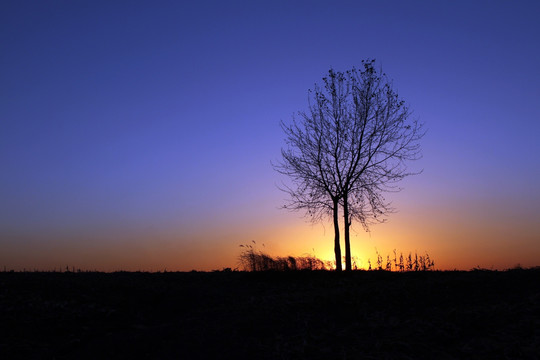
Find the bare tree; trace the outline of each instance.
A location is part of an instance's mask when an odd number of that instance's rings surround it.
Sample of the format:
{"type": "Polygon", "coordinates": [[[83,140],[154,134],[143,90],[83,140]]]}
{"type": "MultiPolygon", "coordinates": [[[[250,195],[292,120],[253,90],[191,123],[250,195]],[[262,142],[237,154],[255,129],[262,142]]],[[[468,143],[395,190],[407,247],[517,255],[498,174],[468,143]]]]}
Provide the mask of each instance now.
{"type": "Polygon", "coordinates": [[[413,173],[406,171],[405,162],[420,158],[418,141],[423,137],[422,126],[415,121],[409,122],[410,113],[403,100],[399,98],[385,74],[381,74],[374,68],[374,61],[364,61],[362,70],[353,69],[344,73],[330,70],[328,76],[323,78],[324,87],[315,86],[314,90],[309,92],[309,112],[299,112],[300,122],[293,118],[292,125],[280,124],[286,135],[287,149],[282,149],[283,161],[275,166],[276,170],[290,177],[295,186],[282,189],[290,195],[289,203],[283,207],[293,210],[306,210],[315,222],[332,215],[335,231],[334,246],[337,271],[341,270],[341,256],[338,206],[343,206],[346,270],[351,270],[350,229],[353,219],[360,222],[365,229],[369,231],[369,225],[386,220],[384,216],[394,211],[382,193],[401,190],[395,186],[400,180],[413,173]]]}
{"type": "Polygon", "coordinates": [[[363,62],[363,70],[351,69],[344,77],[351,90],[350,94],[351,100],[348,104],[346,121],[344,121],[344,131],[345,151],[343,175],[341,185],[341,203],[343,207],[345,244],[346,270],[351,270],[350,230],[353,219],[358,220],[367,231],[370,224],[386,221],[385,216],[394,211],[389,201],[382,195],[386,192],[399,191],[398,182],[406,177],[417,173],[407,171],[406,162],[419,159],[421,155],[419,141],[425,135],[421,125],[416,120],[408,121],[411,113],[405,103],[393,88],[391,82],[384,73],[375,69],[373,60],[363,62]]]}
{"type": "Polygon", "coordinates": [[[349,89],[344,88],[343,74],[338,75],[331,69],[329,77],[323,78],[325,87],[321,88],[316,85],[314,90],[309,92],[309,107],[308,112],[299,112],[300,122],[294,118],[290,126],[281,121],[281,126],[286,135],[287,148],[282,150],[283,161],[274,166],[277,171],[290,177],[295,187],[284,186],[283,190],[290,195],[290,201],[283,207],[294,211],[305,210],[313,222],[317,222],[328,216],[332,217],[334,225],[334,251],[337,271],[341,271],[342,256],[341,252],[338,208],[342,193],[340,182],[341,175],[340,160],[343,156],[344,149],[342,145],[343,131],[341,127],[344,107],[342,105],[349,95],[349,89]]]}

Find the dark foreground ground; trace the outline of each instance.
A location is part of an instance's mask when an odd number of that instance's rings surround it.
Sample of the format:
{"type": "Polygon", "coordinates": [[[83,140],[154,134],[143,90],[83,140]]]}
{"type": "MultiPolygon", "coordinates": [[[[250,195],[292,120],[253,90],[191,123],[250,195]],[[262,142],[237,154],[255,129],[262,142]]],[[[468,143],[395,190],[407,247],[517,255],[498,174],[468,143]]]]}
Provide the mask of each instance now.
{"type": "Polygon", "coordinates": [[[540,270],[531,270],[409,273],[361,272],[342,274],[323,272],[257,273],[227,272],[201,273],[0,273],[0,359],[100,359],[104,358],[125,359],[141,358],[162,359],[230,358],[377,359],[538,359],[540,355],[540,270]]]}

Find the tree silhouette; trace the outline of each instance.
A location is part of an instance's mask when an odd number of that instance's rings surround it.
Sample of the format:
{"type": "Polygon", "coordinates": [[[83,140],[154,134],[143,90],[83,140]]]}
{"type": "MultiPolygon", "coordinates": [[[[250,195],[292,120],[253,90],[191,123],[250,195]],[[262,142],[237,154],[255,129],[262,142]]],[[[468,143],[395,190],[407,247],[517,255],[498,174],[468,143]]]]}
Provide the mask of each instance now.
{"type": "Polygon", "coordinates": [[[419,141],[424,135],[421,124],[414,120],[408,121],[411,114],[404,101],[400,99],[386,75],[375,69],[373,60],[363,62],[363,71],[354,69],[346,73],[345,81],[350,89],[350,102],[346,103],[348,115],[345,119],[343,127],[345,154],[342,163],[344,173],[340,187],[342,193],[341,202],[343,207],[346,260],[346,269],[351,270],[350,227],[353,219],[359,221],[365,229],[369,230],[369,224],[386,221],[384,216],[394,211],[391,205],[383,196],[384,192],[399,191],[397,183],[405,177],[416,173],[406,171],[406,161],[420,159],[420,148],[419,141]]]}
{"type": "Polygon", "coordinates": [[[306,210],[315,222],[332,213],[334,224],[335,236],[334,243],[337,270],[341,270],[341,254],[339,235],[338,204],[343,206],[346,270],[352,270],[350,243],[350,228],[353,219],[360,222],[365,229],[369,231],[369,224],[386,221],[386,215],[394,210],[383,196],[385,192],[401,190],[395,185],[402,179],[415,173],[406,171],[406,162],[420,158],[419,141],[423,135],[422,126],[416,121],[408,121],[411,113],[400,98],[385,74],[375,69],[373,60],[363,61],[363,70],[354,69],[344,72],[336,72],[332,68],[323,80],[324,87],[315,86],[314,90],[309,92],[309,112],[299,112],[301,122],[293,118],[292,125],[281,124],[286,136],[287,149],[282,149],[282,162],[275,166],[276,170],[291,177],[294,187],[283,188],[290,196],[289,203],[284,207],[293,210],[306,210]]]}
{"type": "Polygon", "coordinates": [[[290,195],[290,201],[283,207],[293,211],[306,210],[312,221],[316,222],[327,216],[332,216],[335,234],[334,241],[334,248],[337,271],[342,271],[338,207],[342,192],[336,177],[340,171],[338,162],[343,149],[340,143],[342,139],[341,118],[343,114],[339,113],[342,108],[339,104],[347,98],[343,88],[339,88],[340,82],[335,77],[335,73],[331,71],[331,77],[324,79],[325,85],[322,89],[316,85],[314,90],[309,92],[309,107],[308,112],[299,112],[300,122],[294,118],[289,126],[282,121],[281,126],[286,135],[287,149],[281,149],[283,161],[274,166],[278,172],[289,176],[296,187],[286,186],[282,189],[290,195]]]}

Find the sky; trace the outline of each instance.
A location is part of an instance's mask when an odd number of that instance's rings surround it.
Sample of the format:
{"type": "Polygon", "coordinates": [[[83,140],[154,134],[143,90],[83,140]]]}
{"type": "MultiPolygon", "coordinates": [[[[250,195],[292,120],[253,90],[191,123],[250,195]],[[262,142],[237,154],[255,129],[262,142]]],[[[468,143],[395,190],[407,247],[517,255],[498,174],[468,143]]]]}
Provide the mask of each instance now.
{"type": "Polygon", "coordinates": [[[257,249],[275,256],[311,254],[330,261],[333,257],[333,230],[330,221],[312,225],[302,214],[280,209],[287,197],[277,186],[288,180],[272,169],[285,145],[280,124],[307,107],[307,93],[331,68],[342,71],[361,66],[363,59],[375,59],[428,132],[421,142],[423,158],[410,164],[408,169],[423,173],[403,180],[401,192],[387,195],[398,211],[366,233],[359,224],[353,224],[352,251],[360,267],[375,259],[376,250],[384,256],[394,250],[430,255],[438,269],[504,268],[540,265],[540,138],[540,44],[540,3],[531,1],[56,1],[3,1],[0,7],[0,269],[59,269],[171,271],[207,270],[238,267],[239,245],[255,242],[257,249]]]}

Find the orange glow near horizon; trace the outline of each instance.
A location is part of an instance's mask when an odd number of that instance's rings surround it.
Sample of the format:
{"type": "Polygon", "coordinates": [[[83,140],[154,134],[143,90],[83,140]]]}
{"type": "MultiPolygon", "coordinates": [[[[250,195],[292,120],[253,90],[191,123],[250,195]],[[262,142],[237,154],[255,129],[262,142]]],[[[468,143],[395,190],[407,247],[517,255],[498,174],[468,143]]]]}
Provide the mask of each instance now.
{"type": "MultiPolygon", "coordinates": [[[[221,226],[204,231],[188,233],[177,237],[175,230],[167,233],[145,233],[116,235],[113,239],[105,233],[98,235],[74,235],[32,237],[28,236],[11,237],[13,240],[4,245],[0,257],[0,267],[17,270],[46,270],[72,268],[87,270],[112,271],[186,271],[195,270],[206,271],[239,266],[238,257],[242,250],[240,245],[255,242],[255,250],[264,252],[272,256],[294,256],[313,255],[325,261],[334,261],[332,226],[327,225],[311,225],[286,213],[278,215],[284,220],[279,227],[257,224],[247,228],[221,226]]],[[[358,268],[367,270],[369,258],[375,267],[377,250],[385,261],[388,254],[392,259],[394,248],[405,256],[410,252],[423,255],[427,252],[435,262],[435,268],[439,270],[470,269],[477,267],[502,270],[516,266],[532,267],[539,265],[540,253],[537,230],[535,224],[523,224],[521,235],[504,229],[504,224],[466,221],[457,215],[442,217],[437,221],[431,220],[428,225],[421,213],[403,212],[394,215],[387,224],[374,225],[370,234],[361,230],[351,232],[352,255],[356,258],[358,268]],[[445,229],[454,229],[451,233],[445,229]]],[[[344,255],[344,246],[342,240],[342,255],[344,255]]]]}
{"type": "MultiPolygon", "coordinates": [[[[272,256],[294,256],[313,255],[325,261],[334,261],[333,228],[331,223],[309,224],[296,213],[278,210],[275,204],[254,201],[239,211],[229,211],[226,216],[204,217],[206,223],[194,222],[185,225],[159,228],[143,227],[64,229],[58,230],[40,229],[23,232],[0,233],[2,248],[0,255],[0,268],[19,270],[28,269],[46,270],[72,268],[87,270],[114,271],[187,271],[194,270],[207,271],[239,267],[240,245],[255,242],[256,249],[272,256]]],[[[505,269],[514,267],[519,264],[524,267],[538,266],[540,257],[540,233],[534,217],[535,209],[522,209],[523,216],[510,218],[499,204],[490,202],[474,204],[450,199],[435,199],[430,203],[415,203],[424,190],[412,188],[395,196],[398,213],[391,214],[388,223],[372,226],[370,234],[354,223],[351,238],[352,255],[356,257],[358,269],[367,269],[370,258],[373,267],[376,262],[376,250],[385,258],[392,255],[394,249],[406,255],[410,252],[420,255],[427,253],[435,262],[435,269],[444,270],[482,268],[505,269]],[[432,206],[436,202],[447,204],[443,207],[432,206]]],[[[342,255],[344,255],[344,245],[342,240],[342,255]]]]}

